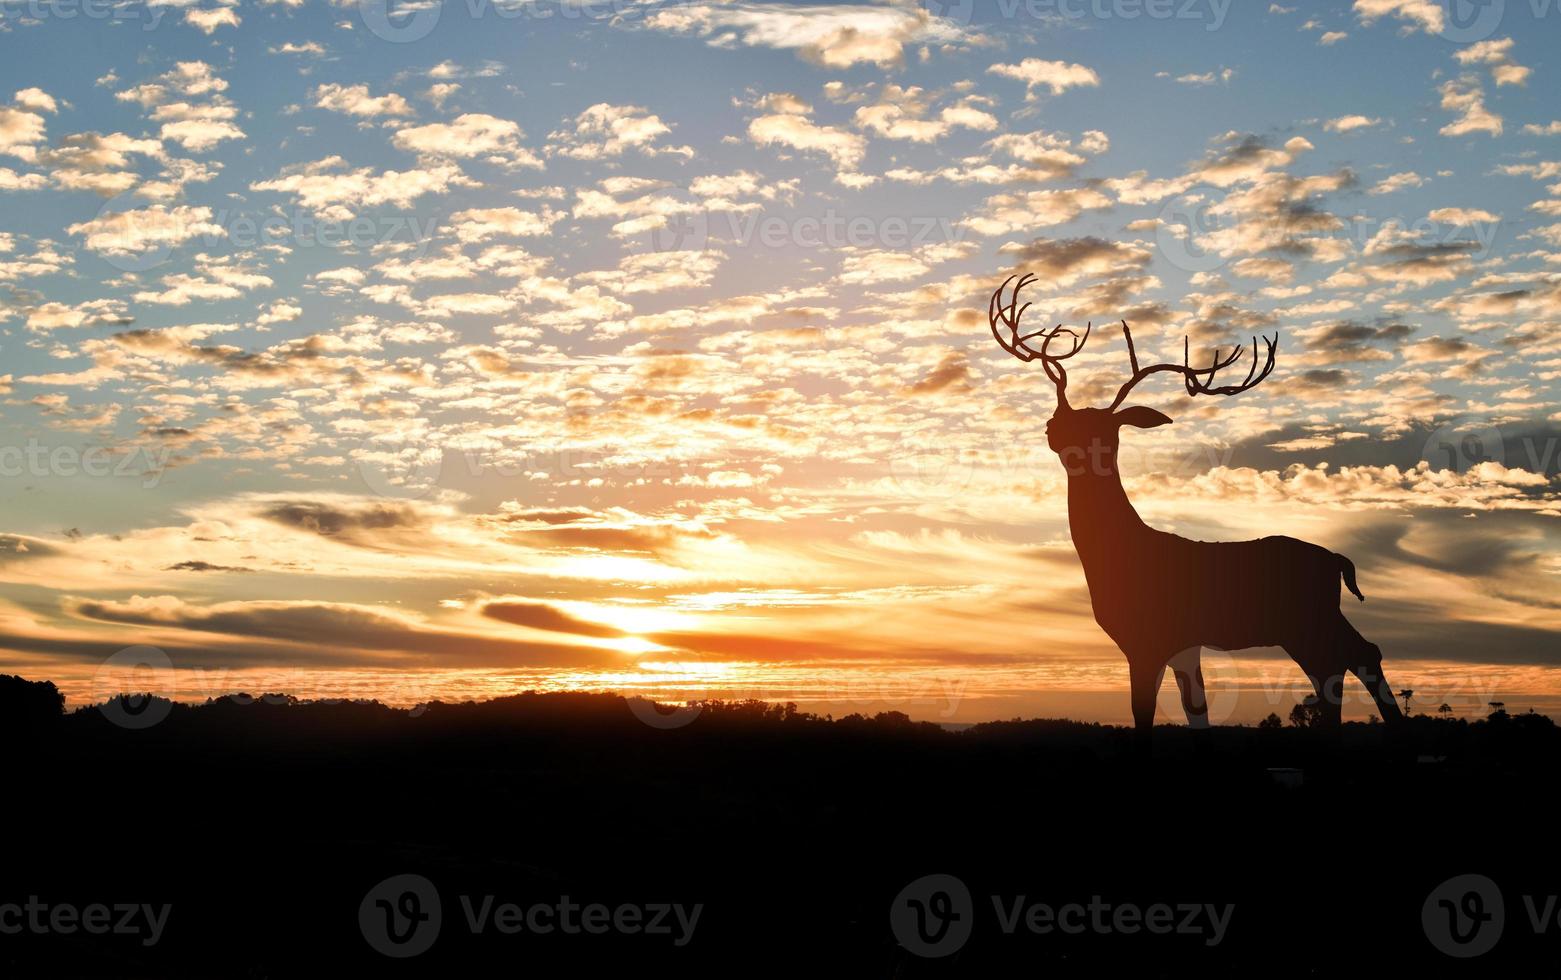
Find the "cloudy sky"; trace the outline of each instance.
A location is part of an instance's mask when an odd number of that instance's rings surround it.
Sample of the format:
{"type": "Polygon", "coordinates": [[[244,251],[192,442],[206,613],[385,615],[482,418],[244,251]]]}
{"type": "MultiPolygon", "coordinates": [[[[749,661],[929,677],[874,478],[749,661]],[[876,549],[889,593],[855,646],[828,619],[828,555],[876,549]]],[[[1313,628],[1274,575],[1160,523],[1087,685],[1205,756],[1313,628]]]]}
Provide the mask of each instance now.
{"type": "MultiPolygon", "coordinates": [[[[1259,390],[1215,404],[1157,380],[1134,393],[1177,424],[1126,437],[1128,493],[1151,524],[1208,540],[1287,532],[1350,554],[1370,602],[1347,610],[1421,699],[1561,708],[1558,522],[1561,347],[1561,4],[1360,0],[1287,6],[1207,0],[953,0],[861,4],[316,0],[0,3],[0,670],[56,679],[79,703],[135,661],[164,666],[155,682],[191,698],[238,688],[420,699],[571,686],[790,698],[834,710],[897,710],[953,722],[1035,713],[1126,719],[1124,663],[1094,622],[1067,530],[1062,470],[1041,436],[1053,397],[1040,372],[1001,353],[986,330],[986,297],[1012,271],[1034,271],[1034,323],[1131,320],[1141,355],[1172,359],[1279,330],[1278,370],[1259,390]]],[[[1303,678],[1288,661],[1258,651],[1206,665],[1232,720],[1287,708],[1303,678]]],[[[1074,404],[1106,402],[1127,368],[1120,332],[1106,328],[1075,363],[1074,404]]]]}

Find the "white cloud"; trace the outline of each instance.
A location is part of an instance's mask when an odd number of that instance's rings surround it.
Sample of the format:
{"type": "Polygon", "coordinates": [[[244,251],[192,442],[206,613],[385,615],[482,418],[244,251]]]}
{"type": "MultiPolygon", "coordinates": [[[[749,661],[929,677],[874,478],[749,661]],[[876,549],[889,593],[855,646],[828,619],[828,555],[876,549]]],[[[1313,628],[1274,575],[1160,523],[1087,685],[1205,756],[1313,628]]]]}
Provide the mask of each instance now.
{"type": "Polygon", "coordinates": [[[165,102],[172,96],[182,96],[186,98],[215,97],[226,91],[230,84],[218,75],[210,64],[199,61],[177,62],[174,68],[153,80],[116,93],[116,99],[135,102],[146,108],[165,102]]]}
{"type": "Polygon", "coordinates": [[[200,236],[224,236],[226,230],[211,221],[213,211],[207,207],[180,206],[172,208],[156,205],[145,209],[106,213],[89,221],[70,225],[67,229],[68,234],[85,236],[84,243],[89,250],[112,256],[133,255],[166,246],[175,246],[200,236]]]}
{"type": "Polygon", "coordinates": [[[584,188],[577,190],[573,215],[581,219],[604,218],[620,219],[613,225],[612,233],[619,238],[632,236],[666,226],[668,216],[690,211],[690,205],[676,197],[653,190],[661,186],[659,182],[621,178],[602,181],[603,190],[584,188]]]}
{"type": "Polygon", "coordinates": [[[1447,81],[1440,87],[1442,108],[1459,114],[1459,118],[1443,127],[1440,131],[1443,136],[1455,137],[1483,132],[1493,137],[1502,135],[1504,127],[1502,118],[1489,110],[1485,105],[1483,88],[1473,76],[1465,76],[1447,81]]]}
{"type": "Polygon", "coordinates": [[[295,321],[301,317],[303,313],[302,308],[288,301],[277,301],[270,304],[266,311],[256,317],[256,323],[262,326],[267,326],[274,323],[290,322],[295,321]]]}
{"type": "Polygon", "coordinates": [[[626,150],[633,149],[648,155],[668,154],[691,157],[695,154],[690,147],[658,145],[659,139],[671,132],[671,128],[656,115],[639,106],[598,103],[589,107],[576,118],[574,128],[555,131],[549,135],[549,152],[576,159],[591,160],[622,156],[626,150]]]}
{"type": "Polygon", "coordinates": [[[988,68],[989,73],[1026,82],[1027,99],[1035,100],[1038,88],[1048,88],[1055,96],[1075,87],[1098,87],[1101,81],[1094,70],[1083,65],[1032,58],[1027,58],[1017,64],[996,64],[988,68]]]}
{"type": "Polygon", "coordinates": [[[44,303],[27,311],[26,327],[29,331],[40,332],[63,328],[76,328],[101,325],[124,326],[133,322],[133,318],[126,314],[125,304],[121,301],[105,299],[85,302],[73,306],[57,302],[44,303]]]}
{"type": "Polygon", "coordinates": [[[410,104],[400,95],[391,92],[381,96],[372,96],[366,83],[348,86],[332,83],[318,86],[313,93],[315,104],[318,108],[360,117],[369,118],[384,116],[412,116],[414,112],[410,104]]]}
{"type": "Polygon", "coordinates": [[[965,40],[965,31],[951,20],[933,16],[925,10],[909,5],[799,5],[732,0],[724,3],[688,2],[667,6],[641,18],[619,15],[614,22],[627,27],[641,22],[646,29],[703,37],[715,47],[750,46],[796,51],[806,60],[828,68],[843,68],[863,62],[884,66],[900,64],[906,45],[914,43],[947,44],[965,40]]]}
{"type": "Polygon", "coordinates": [[[535,153],[519,144],[524,135],[520,126],[511,121],[480,113],[469,113],[458,116],[452,123],[437,123],[400,129],[393,138],[394,146],[432,158],[486,158],[491,162],[505,166],[544,169],[544,163],[535,153]]]}
{"type": "MultiPolygon", "coordinates": [[[[1236,70],[1229,68],[1224,68],[1220,70],[1201,73],[1189,73],[1174,77],[1176,82],[1186,85],[1203,87],[1218,84],[1228,84],[1236,76],[1236,70]]],[[[1170,77],[1170,72],[1160,72],[1159,77],[1170,77]]]]}
{"type": "Polygon", "coordinates": [[[842,173],[855,170],[865,154],[866,142],[860,135],[835,127],[816,124],[808,117],[811,109],[791,95],[770,96],[763,104],[776,110],[752,119],[748,128],[748,136],[754,143],[762,145],[779,144],[799,151],[820,153],[829,157],[842,173]]]}
{"type": "Polygon", "coordinates": [[[438,109],[443,109],[446,103],[462,89],[461,83],[437,83],[432,85],[423,93],[423,97],[438,109]]]}
{"type": "Polygon", "coordinates": [[[163,290],[143,290],[133,294],[135,302],[162,305],[183,306],[195,301],[210,302],[239,298],[247,291],[274,285],[271,278],[227,259],[203,255],[195,256],[196,270],[193,274],[178,273],[162,277],[163,290]]]}
{"type": "Polygon", "coordinates": [[[1464,66],[1491,65],[1492,76],[1498,87],[1506,85],[1525,86],[1533,70],[1513,61],[1511,55],[1514,44],[1513,38],[1502,38],[1481,41],[1456,51],[1453,57],[1464,66]]]}
{"type": "Polygon", "coordinates": [[[45,118],[35,112],[7,107],[0,107],[0,153],[6,153],[29,161],[34,158],[38,144],[44,140],[46,132],[45,118]]]}
{"type": "Polygon", "coordinates": [[[377,173],[370,168],[344,169],[346,163],[339,157],[330,157],[274,179],[250,183],[250,190],[277,191],[294,195],[303,206],[329,218],[344,221],[366,208],[387,204],[407,209],[422,195],[447,193],[454,187],[467,185],[469,181],[454,164],[442,163],[405,171],[385,171],[377,173]]]}
{"type": "Polygon", "coordinates": [[[1016,256],[1017,264],[1034,273],[1057,287],[1067,287],[1083,279],[1137,272],[1147,267],[1153,256],[1149,250],[1138,245],[1109,241],[1094,236],[1068,239],[1037,239],[1027,244],[1010,243],[999,249],[1002,253],[1016,256]]]}
{"type": "Polygon", "coordinates": [[[221,26],[240,27],[241,19],[232,7],[221,6],[213,8],[191,8],[186,10],[184,16],[185,22],[210,36],[221,26]]]}
{"type": "Polygon", "coordinates": [[[58,103],[54,98],[42,89],[35,87],[31,87],[16,92],[13,99],[13,105],[26,110],[58,114],[58,103]]]}
{"type": "Polygon", "coordinates": [[[615,293],[630,295],[638,293],[658,293],[674,289],[707,287],[724,258],[719,252],[686,250],[641,253],[625,256],[614,270],[585,273],[578,278],[583,281],[611,287],[615,293]]]}
{"type": "Polygon", "coordinates": [[[174,68],[150,81],[116,93],[117,100],[135,103],[150,111],[152,120],[163,124],[159,134],[161,139],[176,142],[191,152],[203,152],[225,140],[244,138],[245,134],[236,125],[237,110],[223,94],[228,86],[211,65],[199,61],[177,62],[174,68]]]}
{"type": "Polygon", "coordinates": [[[531,212],[512,207],[462,210],[451,216],[451,226],[458,239],[465,243],[481,242],[494,237],[520,237],[546,234],[564,214],[547,207],[540,212],[531,212]]]}
{"type": "Polygon", "coordinates": [[[1384,17],[1391,16],[1407,23],[1405,30],[1412,31],[1417,30],[1433,34],[1443,31],[1445,13],[1443,5],[1435,0],[1355,0],[1354,9],[1364,25],[1370,26],[1384,17]]]}
{"type": "MultiPolygon", "coordinates": [[[[323,57],[326,53],[325,47],[316,41],[297,42],[289,41],[268,48],[268,52],[272,54],[282,54],[305,55],[317,57],[323,57]]],[[[298,0],[297,5],[301,6],[302,0],[298,0]]]]}
{"type": "Polygon", "coordinates": [[[1463,208],[1452,207],[1433,210],[1427,215],[1431,221],[1459,225],[1467,225],[1479,223],[1495,223],[1501,220],[1500,216],[1486,210],[1475,208],[1463,208]]]}
{"type": "Polygon", "coordinates": [[[991,236],[1065,224],[1079,217],[1085,210],[1106,209],[1112,206],[1112,199],[1096,190],[1086,188],[1074,190],[1037,191],[990,196],[974,214],[962,219],[961,223],[978,234],[991,236]]]}
{"type": "Polygon", "coordinates": [[[179,143],[184,148],[192,152],[203,152],[225,140],[245,138],[245,134],[232,121],[237,115],[236,108],[225,103],[197,104],[178,102],[157,106],[152,115],[153,120],[164,121],[159,134],[162,139],[179,143]]]}
{"type": "Polygon", "coordinates": [[[1380,181],[1367,192],[1374,195],[1382,195],[1394,193],[1401,190],[1417,188],[1427,183],[1427,179],[1412,171],[1407,171],[1394,174],[1380,181]]]}
{"type": "Polygon", "coordinates": [[[19,173],[9,168],[0,167],[0,191],[10,192],[40,190],[48,186],[48,179],[41,174],[31,173],[19,173]]]}
{"type": "Polygon", "coordinates": [[[1356,114],[1338,117],[1330,120],[1325,124],[1325,129],[1332,132],[1345,133],[1375,127],[1381,124],[1381,119],[1356,114]]]}
{"type": "Polygon", "coordinates": [[[886,85],[877,104],[859,107],[853,116],[856,125],[886,138],[919,142],[930,142],[941,138],[957,127],[982,131],[996,130],[999,124],[997,119],[968,100],[943,108],[935,117],[927,118],[928,108],[921,89],[914,87],[906,89],[896,85],[886,85]]]}

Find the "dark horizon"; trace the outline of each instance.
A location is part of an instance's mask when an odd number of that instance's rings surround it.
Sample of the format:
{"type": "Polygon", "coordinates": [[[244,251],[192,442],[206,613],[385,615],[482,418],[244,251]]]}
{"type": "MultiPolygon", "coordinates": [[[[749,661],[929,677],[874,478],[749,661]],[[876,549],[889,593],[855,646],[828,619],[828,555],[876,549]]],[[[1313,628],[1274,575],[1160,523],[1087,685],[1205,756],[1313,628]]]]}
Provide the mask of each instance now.
{"type": "MultiPolygon", "coordinates": [[[[221,698],[279,696],[311,703],[376,702],[402,711],[433,703],[484,703],[524,694],[581,694],[614,696],[662,705],[666,710],[696,702],[794,704],[811,714],[830,715],[893,713],[951,728],[1014,720],[1053,720],[1129,727],[1132,722],[1126,687],[1029,693],[1010,711],[1001,695],[991,696],[974,708],[966,695],[950,692],[903,698],[832,699],[785,693],[765,697],[765,690],[693,693],[683,698],[661,696],[654,690],[595,688],[542,688],[517,685],[509,691],[491,690],[477,697],[447,698],[434,694],[421,701],[387,700],[367,691],[301,693],[269,686],[213,689],[201,684],[199,693],[169,696],[167,676],[143,671],[143,679],[154,683],[107,688],[98,680],[85,698],[74,698],[50,678],[8,674],[20,680],[53,684],[61,693],[67,713],[98,706],[115,696],[151,694],[177,704],[195,707],[221,698]],[[1024,710],[1037,701],[1053,701],[1062,713],[1024,710]],[[1082,717],[1076,710],[1088,706],[1082,717]]],[[[1312,694],[1301,677],[1291,683],[1261,687],[1234,687],[1223,683],[1214,701],[1219,725],[1254,726],[1273,713],[1285,718],[1312,694]]],[[[1432,691],[1413,691],[1412,710],[1417,713],[1475,720],[1488,716],[1491,702],[1501,702],[1511,713],[1532,712],[1561,719],[1561,695],[1533,695],[1495,690],[1436,698],[1432,691]],[[1451,711],[1437,711],[1445,703],[1451,711]]],[[[1175,684],[1167,683],[1157,699],[1157,725],[1184,725],[1175,684]]],[[[1380,716],[1363,692],[1344,700],[1344,720],[1364,724],[1380,716]]],[[[297,678],[297,671],[276,675],[297,678]]]]}
{"type": "Polygon", "coordinates": [[[892,977],[990,975],[1039,968],[1063,977],[1139,968],[1179,975],[1312,975],[1314,965],[1274,962],[1272,952],[1314,934],[1350,964],[1438,971],[1466,965],[1434,913],[1448,889],[1499,887],[1507,901],[1502,941],[1475,961],[1484,970],[1548,963],[1555,939],[1527,931],[1521,896],[1541,895],[1561,865],[1541,840],[1548,815],[1518,792],[1551,773],[1561,732],[1544,716],[1500,712],[1476,722],[1416,714],[1403,725],[1160,728],[1148,763],[1129,729],[1060,721],[993,722],[957,732],[891,715],[823,721],[776,705],[706,705],[694,716],[643,712],[615,695],[537,694],[409,712],[376,705],[223,700],[194,708],[141,703],[121,716],[92,707],[65,715],[47,686],[0,678],[0,729],[26,748],[8,772],[25,838],[15,838],[0,910],[0,966],[11,976],[195,977],[445,975],[528,964],[533,969],[660,969],[714,976],[741,961],[748,976],[792,976],[807,969],[892,977]],[[1395,858],[1390,873],[1352,862],[1361,883],[1313,873],[1290,843],[1316,833],[1395,858]],[[1205,808],[1192,851],[1199,859],[1161,869],[1155,886],[1120,851],[1124,839],[1151,842],[1157,854],[1186,829],[1189,800],[1205,808]],[[124,930],[78,928],[100,905],[124,930]],[[928,907],[972,930],[932,928],[928,907]],[[1117,927],[1153,921],[1186,923],[1156,931],[1117,927]],[[1367,933],[1334,924],[1370,920],[1367,933]],[[1076,914],[1082,931],[1055,928],[1076,914]]]}

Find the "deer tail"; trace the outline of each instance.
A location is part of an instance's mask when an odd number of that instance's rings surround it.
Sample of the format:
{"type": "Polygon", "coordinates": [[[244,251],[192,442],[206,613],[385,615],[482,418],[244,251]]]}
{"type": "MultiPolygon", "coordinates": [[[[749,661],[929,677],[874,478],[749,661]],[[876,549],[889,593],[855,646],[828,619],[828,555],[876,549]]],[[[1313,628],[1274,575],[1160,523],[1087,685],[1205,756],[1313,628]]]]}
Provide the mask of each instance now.
{"type": "Polygon", "coordinates": [[[1335,553],[1334,557],[1337,559],[1344,584],[1360,601],[1365,602],[1365,597],[1359,588],[1356,579],[1356,569],[1354,563],[1344,555],[1335,553]]]}

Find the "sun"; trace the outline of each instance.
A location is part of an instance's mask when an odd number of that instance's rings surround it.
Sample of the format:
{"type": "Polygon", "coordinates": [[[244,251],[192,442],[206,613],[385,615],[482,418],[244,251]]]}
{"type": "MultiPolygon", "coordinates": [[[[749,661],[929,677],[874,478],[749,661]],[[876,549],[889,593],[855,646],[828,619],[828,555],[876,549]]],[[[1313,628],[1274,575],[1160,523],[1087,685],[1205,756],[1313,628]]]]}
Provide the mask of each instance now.
{"type": "Polygon", "coordinates": [[[619,638],[605,639],[600,641],[601,645],[632,656],[638,656],[651,653],[673,652],[674,648],[668,647],[638,636],[628,636],[619,638]]]}

